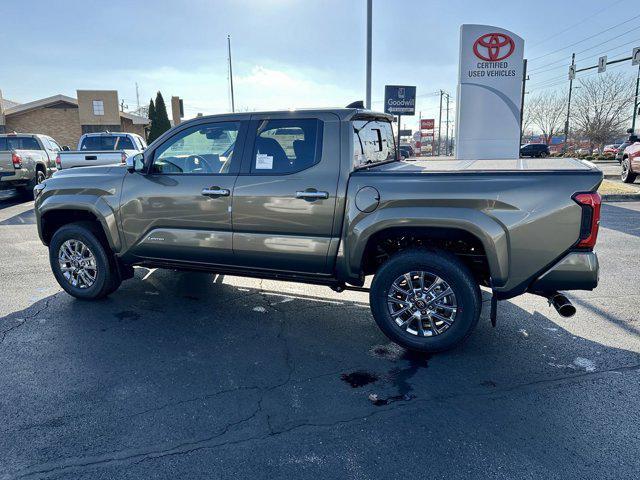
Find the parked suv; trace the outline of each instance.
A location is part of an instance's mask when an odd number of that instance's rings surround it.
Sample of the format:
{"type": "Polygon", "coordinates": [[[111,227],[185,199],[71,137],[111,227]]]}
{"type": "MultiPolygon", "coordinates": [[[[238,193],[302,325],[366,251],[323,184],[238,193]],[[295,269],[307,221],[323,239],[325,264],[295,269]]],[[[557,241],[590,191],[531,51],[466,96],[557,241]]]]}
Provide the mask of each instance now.
{"type": "Polygon", "coordinates": [[[558,290],[594,289],[598,280],[598,259],[593,251],[598,231],[602,172],[587,162],[565,158],[551,164],[545,161],[491,160],[407,163],[397,161],[391,115],[354,108],[230,114],[198,118],[176,126],[152,143],[146,151],[127,160],[127,167],[109,166],[63,170],[37,187],[36,216],[40,238],[49,248],[50,268],[63,289],[79,299],[95,299],[111,294],[133,273],[133,266],[206,271],[325,285],[337,291],[362,288],[367,278],[373,276],[369,297],[374,318],[383,332],[396,342],[415,351],[437,351],[451,348],[469,335],[479,319],[482,303],[480,284],[493,290],[492,317],[495,321],[497,301],[530,292],[547,297],[561,315],[570,316],[576,310],[558,290]]]}
{"type": "Polygon", "coordinates": [[[548,145],[544,144],[526,144],[520,147],[520,157],[546,157],[550,155],[550,150],[548,145]]]}

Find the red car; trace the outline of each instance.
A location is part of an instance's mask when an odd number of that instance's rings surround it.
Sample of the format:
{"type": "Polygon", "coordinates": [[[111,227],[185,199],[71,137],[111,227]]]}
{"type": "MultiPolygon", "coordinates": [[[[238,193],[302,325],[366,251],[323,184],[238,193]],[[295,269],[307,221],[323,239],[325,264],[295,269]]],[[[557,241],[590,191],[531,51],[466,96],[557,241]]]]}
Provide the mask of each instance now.
{"type": "Polygon", "coordinates": [[[612,154],[614,155],[618,153],[618,150],[621,144],[609,144],[611,145],[606,145],[603,150],[603,154],[612,154]]]}
{"type": "Polygon", "coordinates": [[[636,140],[634,143],[628,146],[624,151],[622,159],[622,169],[621,178],[624,183],[633,183],[638,175],[640,174],[640,141],[636,140]]]}

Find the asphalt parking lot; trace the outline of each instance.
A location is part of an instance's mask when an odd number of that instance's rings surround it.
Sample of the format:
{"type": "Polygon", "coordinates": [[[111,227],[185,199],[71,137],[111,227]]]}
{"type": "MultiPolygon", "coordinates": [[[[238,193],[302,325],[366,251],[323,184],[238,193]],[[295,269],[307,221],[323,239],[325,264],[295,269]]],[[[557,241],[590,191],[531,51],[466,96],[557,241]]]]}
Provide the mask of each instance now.
{"type": "Polygon", "coordinates": [[[0,479],[31,478],[109,479],[326,478],[378,479],[383,478],[532,478],[640,478],[640,326],[638,319],[640,296],[640,203],[605,204],[598,248],[602,281],[596,291],[569,294],[579,311],[572,319],[562,319],[543,299],[528,295],[500,304],[497,329],[491,328],[486,307],[476,333],[459,349],[430,357],[412,355],[391,344],[374,325],[364,292],[335,293],[328,288],[251,279],[141,269],[107,300],[92,303],[76,301],[61,291],[49,270],[47,251],[37,238],[31,202],[25,202],[8,191],[0,194],[0,479]]]}

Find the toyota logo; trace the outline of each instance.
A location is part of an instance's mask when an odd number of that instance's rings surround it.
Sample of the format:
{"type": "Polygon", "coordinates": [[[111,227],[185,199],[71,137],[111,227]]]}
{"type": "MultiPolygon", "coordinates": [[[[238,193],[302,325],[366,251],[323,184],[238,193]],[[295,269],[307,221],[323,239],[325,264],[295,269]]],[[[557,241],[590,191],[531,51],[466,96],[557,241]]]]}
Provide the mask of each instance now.
{"type": "Polygon", "coordinates": [[[476,56],[481,59],[487,61],[500,61],[509,57],[513,52],[515,48],[515,44],[511,37],[502,33],[489,33],[481,36],[476,40],[473,46],[473,50],[476,56]]]}

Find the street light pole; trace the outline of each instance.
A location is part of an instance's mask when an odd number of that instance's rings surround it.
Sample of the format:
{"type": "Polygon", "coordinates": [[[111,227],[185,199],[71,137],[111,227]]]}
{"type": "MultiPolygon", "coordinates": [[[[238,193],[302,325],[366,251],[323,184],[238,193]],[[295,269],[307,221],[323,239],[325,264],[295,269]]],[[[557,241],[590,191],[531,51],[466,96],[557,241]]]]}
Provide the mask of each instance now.
{"type": "MultiPolygon", "coordinates": [[[[563,149],[565,153],[568,149],[568,141],[569,127],[570,111],[572,91],[573,75],[571,75],[570,78],[568,99],[567,112],[565,124],[564,139],[564,145],[563,149]]],[[[574,67],[575,65],[575,53],[572,53],[572,59],[571,66],[574,67]]],[[[571,70],[574,71],[576,70],[571,70]]]]}
{"type": "Polygon", "coordinates": [[[367,109],[371,109],[371,81],[372,59],[372,0],[367,0],[367,27],[366,50],[366,101],[365,106],[367,109]]]}

